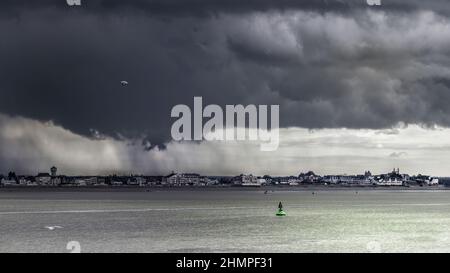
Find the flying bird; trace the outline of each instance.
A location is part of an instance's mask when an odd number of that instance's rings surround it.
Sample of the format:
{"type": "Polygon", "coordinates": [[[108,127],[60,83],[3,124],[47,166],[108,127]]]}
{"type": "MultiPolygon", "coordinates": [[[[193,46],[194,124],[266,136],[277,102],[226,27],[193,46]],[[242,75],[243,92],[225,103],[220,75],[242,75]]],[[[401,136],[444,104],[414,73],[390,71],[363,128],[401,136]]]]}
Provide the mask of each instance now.
{"type": "Polygon", "coordinates": [[[57,229],[61,229],[64,227],[58,226],[45,226],[45,228],[52,231],[53,230],[57,229]]]}

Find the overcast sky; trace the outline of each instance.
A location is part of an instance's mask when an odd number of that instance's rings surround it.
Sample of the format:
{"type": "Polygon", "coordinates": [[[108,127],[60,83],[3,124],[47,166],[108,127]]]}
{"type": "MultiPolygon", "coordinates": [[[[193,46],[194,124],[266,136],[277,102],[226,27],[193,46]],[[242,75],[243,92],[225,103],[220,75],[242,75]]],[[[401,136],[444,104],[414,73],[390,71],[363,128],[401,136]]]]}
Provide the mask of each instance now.
{"type": "Polygon", "coordinates": [[[382,7],[369,7],[364,0],[129,0],[84,0],[81,7],[68,7],[64,0],[2,0],[0,7],[0,173],[12,170],[34,174],[56,164],[66,174],[90,174],[120,172],[137,172],[149,174],[163,174],[172,170],[229,175],[242,173],[297,174],[301,171],[312,170],[319,173],[339,173],[386,172],[395,167],[410,173],[427,173],[435,175],[450,175],[447,167],[450,162],[450,45],[450,5],[444,0],[382,0],[382,7]],[[280,104],[280,150],[271,153],[259,151],[257,144],[249,142],[229,143],[214,142],[192,143],[173,143],[170,136],[170,111],[177,103],[192,105],[194,96],[202,96],[205,104],[280,104]],[[120,83],[123,79],[130,83],[125,88],[120,83]]]}

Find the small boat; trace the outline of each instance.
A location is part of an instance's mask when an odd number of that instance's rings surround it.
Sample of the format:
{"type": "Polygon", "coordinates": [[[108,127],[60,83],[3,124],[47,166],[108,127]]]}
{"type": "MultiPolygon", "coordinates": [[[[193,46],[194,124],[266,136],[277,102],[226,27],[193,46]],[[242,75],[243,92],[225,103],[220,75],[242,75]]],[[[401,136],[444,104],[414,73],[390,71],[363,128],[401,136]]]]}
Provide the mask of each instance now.
{"type": "Polygon", "coordinates": [[[278,209],[278,210],[276,214],[276,216],[285,216],[287,215],[285,211],[284,213],[283,207],[281,202],[279,202],[278,209]]]}

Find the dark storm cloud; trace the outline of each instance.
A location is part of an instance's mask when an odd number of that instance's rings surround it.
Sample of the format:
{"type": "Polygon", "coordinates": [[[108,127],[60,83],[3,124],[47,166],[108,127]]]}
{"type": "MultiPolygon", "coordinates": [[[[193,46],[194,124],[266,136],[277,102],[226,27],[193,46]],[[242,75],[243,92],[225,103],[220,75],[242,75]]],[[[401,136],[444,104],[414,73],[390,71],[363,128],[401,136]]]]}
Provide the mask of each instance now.
{"type": "Polygon", "coordinates": [[[83,7],[69,8],[64,1],[27,1],[15,0],[0,2],[0,21],[1,40],[0,45],[0,112],[43,120],[51,120],[74,132],[95,137],[102,134],[119,138],[142,137],[159,144],[169,140],[171,107],[180,103],[192,105],[193,96],[204,96],[204,104],[280,104],[282,126],[296,126],[310,128],[337,127],[366,128],[387,128],[399,122],[450,125],[450,112],[446,98],[450,92],[446,79],[450,78],[448,69],[449,21],[435,13],[421,13],[420,10],[446,11],[445,1],[409,1],[400,5],[400,1],[383,1],[382,9],[390,12],[372,12],[363,1],[265,1],[166,1],[82,1],[83,7]],[[129,81],[128,87],[120,85],[121,80],[129,81]]]}

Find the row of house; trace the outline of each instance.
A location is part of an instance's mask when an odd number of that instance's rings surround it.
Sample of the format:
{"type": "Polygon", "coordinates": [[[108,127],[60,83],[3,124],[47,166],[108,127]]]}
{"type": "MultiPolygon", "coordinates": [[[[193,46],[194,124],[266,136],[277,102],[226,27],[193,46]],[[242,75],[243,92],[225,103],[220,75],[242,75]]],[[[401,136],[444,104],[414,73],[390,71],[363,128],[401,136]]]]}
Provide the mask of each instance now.
{"type": "Polygon", "coordinates": [[[233,185],[252,186],[258,186],[271,184],[276,185],[298,186],[304,184],[344,185],[367,186],[406,186],[416,184],[422,186],[426,185],[431,186],[439,185],[439,179],[434,177],[420,175],[411,177],[407,174],[401,174],[398,168],[389,173],[374,176],[370,171],[365,171],[363,175],[330,175],[320,176],[311,171],[306,173],[302,173],[298,176],[274,177],[265,176],[261,178],[251,175],[241,175],[234,178],[233,185]]]}
{"type": "Polygon", "coordinates": [[[367,170],[364,175],[360,175],[350,176],[346,175],[330,176],[324,176],[321,182],[332,184],[364,185],[387,186],[405,186],[415,184],[422,186],[426,185],[430,186],[434,186],[439,184],[439,179],[435,177],[427,176],[420,175],[411,177],[407,174],[401,174],[398,168],[393,170],[393,171],[389,173],[374,176],[367,170]]]}
{"type": "Polygon", "coordinates": [[[372,175],[370,171],[366,171],[363,175],[330,175],[320,176],[311,171],[305,173],[301,173],[297,176],[273,177],[266,175],[262,177],[253,175],[242,174],[231,178],[202,176],[195,173],[177,173],[173,172],[166,176],[145,176],[141,175],[119,176],[88,176],[70,177],[61,175],[57,175],[57,171],[56,167],[52,167],[49,173],[40,173],[35,176],[18,176],[11,172],[6,177],[0,176],[0,185],[3,186],[197,186],[230,185],[248,187],[257,187],[267,185],[276,185],[297,186],[305,184],[346,185],[371,186],[406,186],[414,184],[422,186],[426,185],[431,186],[439,184],[439,179],[431,176],[419,175],[410,177],[408,174],[401,174],[399,169],[395,169],[390,173],[378,175],[372,175]]]}
{"type": "Polygon", "coordinates": [[[136,176],[132,175],[128,176],[71,176],[57,175],[57,167],[52,167],[49,173],[39,173],[35,176],[17,176],[14,172],[10,172],[6,177],[0,175],[0,185],[3,186],[73,186],[119,186],[125,185],[134,186],[144,186],[157,184],[161,181],[160,177],[150,176],[136,176]]]}

